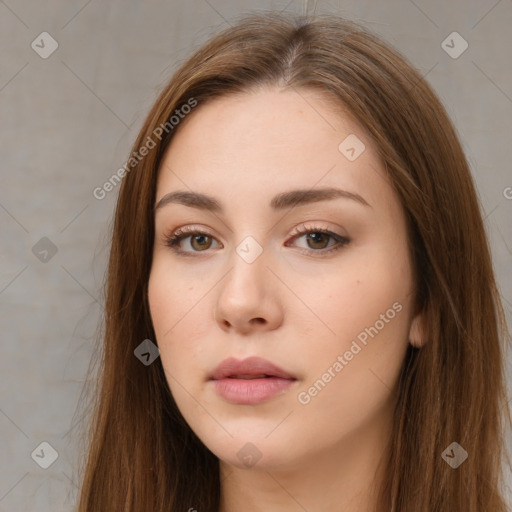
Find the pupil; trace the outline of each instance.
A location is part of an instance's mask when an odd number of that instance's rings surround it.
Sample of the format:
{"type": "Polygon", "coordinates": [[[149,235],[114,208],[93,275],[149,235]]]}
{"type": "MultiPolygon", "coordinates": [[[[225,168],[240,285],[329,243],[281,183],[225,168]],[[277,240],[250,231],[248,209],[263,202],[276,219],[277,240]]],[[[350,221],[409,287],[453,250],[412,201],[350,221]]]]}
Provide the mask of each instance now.
{"type": "Polygon", "coordinates": [[[321,240],[321,238],[326,236],[326,234],[325,233],[317,232],[318,233],[313,233],[309,234],[309,240],[312,240],[314,244],[320,243],[320,245],[322,245],[321,240]]]}
{"type": "Polygon", "coordinates": [[[208,237],[204,235],[196,235],[192,238],[193,242],[192,244],[194,247],[194,242],[197,242],[199,239],[199,249],[204,249],[209,247],[209,243],[206,247],[203,245],[208,237]]]}

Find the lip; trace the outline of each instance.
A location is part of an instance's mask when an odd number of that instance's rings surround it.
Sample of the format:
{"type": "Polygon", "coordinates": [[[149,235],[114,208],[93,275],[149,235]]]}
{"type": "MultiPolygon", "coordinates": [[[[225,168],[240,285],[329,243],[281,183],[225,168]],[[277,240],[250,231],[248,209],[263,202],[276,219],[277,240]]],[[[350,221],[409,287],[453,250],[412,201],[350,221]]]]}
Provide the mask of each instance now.
{"type": "Polygon", "coordinates": [[[262,358],[254,356],[241,360],[231,357],[226,359],[220,363],[212,373],[210,377],[211,380],[217,380],[242,375],[264,375],[286,379],[295,379],[295,377],[271,362],[262,358]]]}
{"type": "Polygon", "coordinates": [[[236,404],[254,405],[268,400],[274,396],[285,392],[298,379],[281,368],[267,360],[257,357],[250,357],[243,360],[238,360],[234,358],[229,358],[223,361],[211,374],[210,379],[217,393],[229,402],[236,404]]]}

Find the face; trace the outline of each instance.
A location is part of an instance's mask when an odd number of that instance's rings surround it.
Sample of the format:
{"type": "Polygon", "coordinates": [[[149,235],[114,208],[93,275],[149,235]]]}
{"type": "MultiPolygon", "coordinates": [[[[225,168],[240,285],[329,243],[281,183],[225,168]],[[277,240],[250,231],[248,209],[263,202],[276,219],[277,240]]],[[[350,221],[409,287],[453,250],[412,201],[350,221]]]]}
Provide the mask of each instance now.
{"type": "Polygon", "coordinates": [[[203,443],[224,462],[239,467],[295,467],[321,453],[328,453],[383,425],[392,408],[399,373],[412,329],[418,318],[413,315],[413,284],[404,213],[368,136],[349,114],[342,114],[316,92],[269,89],[236,96],[227,96],[199,106],[178,130],[162,161],[157,184],[154,251],[148,289],[150,310],[161,360],[172,395],[184,418],[203,443]],[[224,374],[215,371],[229,357],[241,361],[260,357],[275,366],[251,359],[246,366],[224,365],[224,374]],[[166,196],[177,191],[205,195],[209,198],[189,196],[166,196]]]}

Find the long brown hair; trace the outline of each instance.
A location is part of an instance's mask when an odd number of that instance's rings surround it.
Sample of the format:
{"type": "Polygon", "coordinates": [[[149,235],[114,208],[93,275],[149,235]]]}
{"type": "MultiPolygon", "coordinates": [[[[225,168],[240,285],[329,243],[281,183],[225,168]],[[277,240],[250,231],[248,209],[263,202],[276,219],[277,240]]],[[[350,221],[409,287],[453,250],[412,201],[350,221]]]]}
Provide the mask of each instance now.
{"type": "Polygon", "coordinates": [[[109,264],[105,287],[105,325],[101,347],[100,371],[92,401],[94,414],[87,433],[87,444],[78,512],[145,511],[218,511],[220,491],[218,459],[202,444],[181,416],[170,392],[160,359],[145,367],[133,352],[144,339],[156,341],[148,308],[147,290],[154,238],[154,207],[157,175],[164,152],[180,125],[168,121],[177,109],[196,101],[199,106],[223,95],[247,92],[264,85],[319,91],[351,112],[368,132],[398,194],[407,217],[411,255],[415,272],[417,307],[424,309],[426,343],[419,349],[409,344],[400,379],[394,426],[379,503],[380,512],[506,512],[506,506],[500,488],[503,482],[502,459],[505,451],[504,432],[510,424],[510,411],[507,404],[504,365],[508,332],[496,285],[481,210],[468,164],[448,114],[427,83],[400,54],[362,26],[331,15],[308,18],[269,13],[249,15],[205,44],[176,71],[151,109],[133,146],[133,155],[151,139],[155,145],[127,168],[121,183],[115,215],[109,264]],[[443,460],[442,453],[455,441],[468,453],[468,458],[455,470],[443,460]]]}

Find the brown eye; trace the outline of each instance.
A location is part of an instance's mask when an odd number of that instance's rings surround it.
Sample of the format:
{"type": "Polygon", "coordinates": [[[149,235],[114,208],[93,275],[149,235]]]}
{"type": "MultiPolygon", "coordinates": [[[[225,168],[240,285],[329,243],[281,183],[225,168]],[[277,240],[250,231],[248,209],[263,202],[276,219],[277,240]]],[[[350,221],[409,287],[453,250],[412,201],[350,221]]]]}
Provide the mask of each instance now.
{"type": "Polygon", "coordinates": [[[199,235],[195,235],[191,236],[191,245],[194,249],[195,250],[201,251],[209,248],[212,244],[212,239],[208,235],[202,234],[197,234],[199,235]]]}
{"type": "Polygon", "coordinates": [[[303,224],[302,227],[297,229],[294,234],[293,242],[303,239],[305,240],[306,246],[297,246],[306,254],[312,254],[320,256],[334,252],[349,244],[351,240],[346,237],[333,232],[325,228],[312,226],[313,227],[307,227],[303,224]]]}
{"type": "Polygon", "coordinates": [[[216,239],[207,233],[194,228],[185,227],[177,230],[175,232],[164,237],[164,243],[178,254],[187,256],[206,251],[212,247],[213,241],[216,239]]]}
{"type": "MultiPolygon", "coordinates": [[[[164,236],[164,243],[179,255],[186,256],[194,256],[202,252],[208,253],[214,241],[217,243],[215,238],[207,233],[196,228],[187,227],[178,229],[174,233],[164,236]],[[187,246],[185,241],[190,239],[187,246]]],[[[313,227],[308,229],[304,227],[295,232],[292,242],[302,239],[306,239],[306,247],[298,247],[306,254],[315,254],[321,256],[338,250],[350,243],[350,239],[323,228],[317,228],[313,227]]],[[[286,243],[286,247],[292,244],[286,243]]]]}
{"type": "Polygon", "coordinates": [[[325,249],[329,243],[329,239],[332,237],[326,233],[320,232],[312,232],[307,235],[308,248],[317,249],[325,249]]]}

